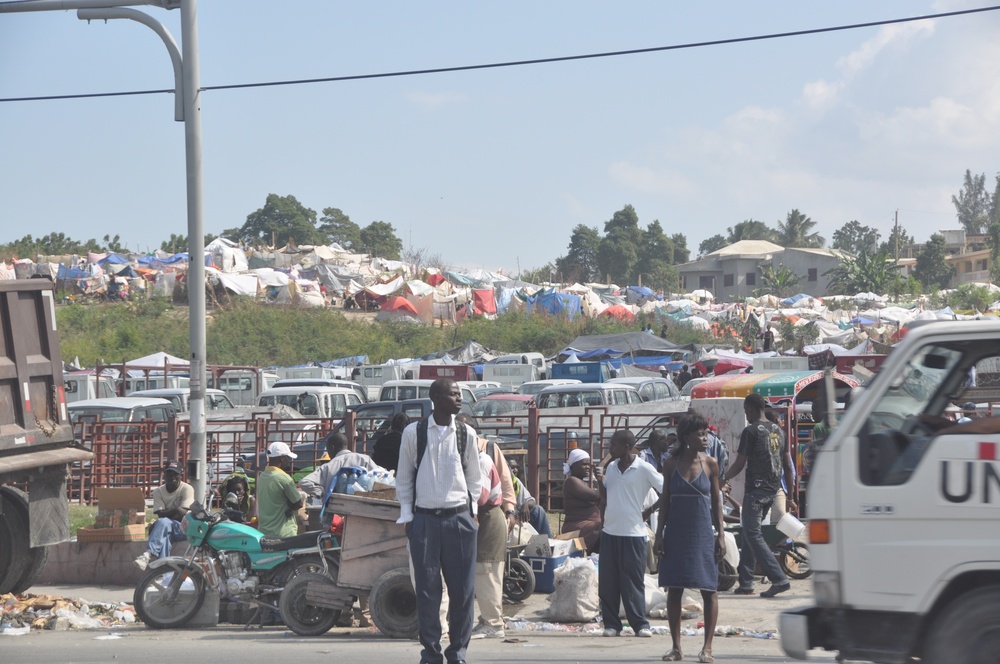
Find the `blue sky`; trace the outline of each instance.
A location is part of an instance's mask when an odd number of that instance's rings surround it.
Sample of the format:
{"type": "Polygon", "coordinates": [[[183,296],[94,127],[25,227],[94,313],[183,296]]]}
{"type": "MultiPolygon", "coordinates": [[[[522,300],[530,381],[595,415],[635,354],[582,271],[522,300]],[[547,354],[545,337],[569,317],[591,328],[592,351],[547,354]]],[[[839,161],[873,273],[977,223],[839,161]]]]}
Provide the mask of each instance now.
{"type": "MultiPolygon", "coordinates": [[[[854,218],[888,235],[897,208],[901,224],[921,242],[938,230],[958,227],[950,197],[959,191],[964,172],[986,173],[990,188],[1000,167],[1000,12],[767,41],[531,66],[334,83],[202,92],[205,227],[211,233],[238,226],[272,194],[293,195],[315,211],[337,206],[363,227],[376,219],[392,223],[406,247],[425,248],[451,266],[535,269],[565,254],[572,230],[578,223],[599,228],[627,203],[635,206],[641,226],[658,219],[668,234],[683,233],[694,253],[701,241],[749,217],[773,225],[795,207],[809,215],[829,242],[835,230],[854,218]]],[[[704,2],[371,2],[203,0],[199,3],[201,86],[377,73],[655,47],[930,14],[989,5],[978,1],[704,2]]],[[[0,242],[59,231],[77,240],[116,234],[132,250],[152,250],[172,234],[186,234],[183,125],[173,121],[172,95],[0,103],[0,242]]],[[[129,20],[87,24],[70,11],[0,14],[0,98],[170,88],[174,78],[164,46],[149,29],[129,20]]],[[[162,21],[180,42],[180,11],[143,10],[162,21]]]]}

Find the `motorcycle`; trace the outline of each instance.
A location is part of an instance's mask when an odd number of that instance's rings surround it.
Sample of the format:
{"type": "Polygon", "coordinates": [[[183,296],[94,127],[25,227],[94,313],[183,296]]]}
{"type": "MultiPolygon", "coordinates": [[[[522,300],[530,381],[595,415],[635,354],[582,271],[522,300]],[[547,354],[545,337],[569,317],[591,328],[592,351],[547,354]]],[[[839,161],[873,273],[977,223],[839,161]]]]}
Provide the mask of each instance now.
{"type": "Polygon", "coordinates": [[[266,609],[276,615],[279,610],[279,599],[284,586],[297,575],[310,572],[329,576],[339,563],[339,543],[329,532],[317,531],[287,538],[269,538],[250,526],[227,519],[223,513],[209,513],[200,503],[194,502],[182,523],[192,549],[189,555],[164,557],[151,562],[134,591],[134,604],[137,615],[148,626],[159,629],[180,628],[198,613],[208,592],[215,592],[237,603],[257,607],[263,625],[266,609]]]}
{"type": "MultiPolygon", "coordinates": [[[[782,570],[789,578],[802,580],[812,575],[810,564],[809,551],[807,544],[789,539],[773,525],[768,524],[762,526],[761,531],[766,543],[778,562],[782,570]]],[[[725,591],[731,589],[738,581],[737,569],[724,558],[719,561],[719,591],[725,591]]],[[[742,526],[729,526],[726,531],[733,534],[741,555],[746,544],[742,534],[742,526]]]]}

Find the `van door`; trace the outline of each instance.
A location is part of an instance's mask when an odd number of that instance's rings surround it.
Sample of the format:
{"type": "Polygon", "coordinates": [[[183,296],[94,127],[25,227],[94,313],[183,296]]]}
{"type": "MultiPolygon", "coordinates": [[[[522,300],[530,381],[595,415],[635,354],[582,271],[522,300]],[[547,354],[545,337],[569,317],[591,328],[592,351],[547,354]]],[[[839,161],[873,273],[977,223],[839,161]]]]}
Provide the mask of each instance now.
{"type": "Polygon", "coordinates": [[[994,372],[1000,364],[1000,346],[995,338],[930,339],[901,364],[897,360],[865,389],[864,399],[854,399],[841,426],[849,426],[852,434],[826,442],[839,446],[841,454],[828,454],[821,448],[808,481],[819,495],[837,496],[841,533],[831,533],[839,538],[844,602],[874,609],[921,612],[931,609],[920,604],[931,586],[944,584],[967,560],[996,560],[997,522],[1000,510],[1000,433],[961,433],[971,426],[954,424],[946,410],[954,399],[960,402],[975,363],[994,372]]]}

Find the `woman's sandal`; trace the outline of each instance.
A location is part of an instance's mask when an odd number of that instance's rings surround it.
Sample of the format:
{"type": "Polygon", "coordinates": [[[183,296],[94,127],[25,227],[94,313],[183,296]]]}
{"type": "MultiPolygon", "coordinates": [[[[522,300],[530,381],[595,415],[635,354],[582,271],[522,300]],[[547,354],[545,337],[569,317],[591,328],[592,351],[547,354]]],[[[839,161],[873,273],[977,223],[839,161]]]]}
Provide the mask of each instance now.
{"type": "Polygon", "coordinates": [[[709,664],[714,663],[714,657],[710,653],[706,653],[703,649],[698,656],[698,661],[702,663],[709,664]]]}
{"type": "Polygon", "coordinates": [[[676,648],[672,648],[672,649],[660,658],[664,661],[683,661],[683,655],[681,651],[676,648]]]}

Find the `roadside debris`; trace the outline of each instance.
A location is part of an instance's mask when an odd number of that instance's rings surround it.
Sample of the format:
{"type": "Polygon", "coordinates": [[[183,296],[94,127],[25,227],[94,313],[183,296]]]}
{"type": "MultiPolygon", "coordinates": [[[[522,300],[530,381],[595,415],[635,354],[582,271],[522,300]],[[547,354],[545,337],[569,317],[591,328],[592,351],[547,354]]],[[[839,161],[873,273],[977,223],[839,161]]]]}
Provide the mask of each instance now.
{"type": "Polygon", "coordinates": [[[0,635],[14,636],[28,634],[32,629],[62,631],[72,629],[101,629],[132,624],[135,620],[134,608],[127,604],[117,605],[49,595],[35,595],[26,593],[20,596],[10,594],[0,595],[0,635]]]}

